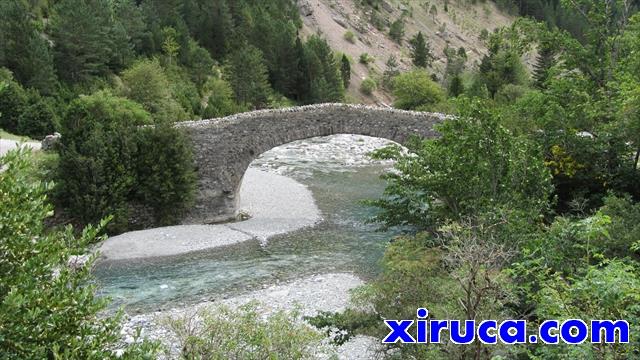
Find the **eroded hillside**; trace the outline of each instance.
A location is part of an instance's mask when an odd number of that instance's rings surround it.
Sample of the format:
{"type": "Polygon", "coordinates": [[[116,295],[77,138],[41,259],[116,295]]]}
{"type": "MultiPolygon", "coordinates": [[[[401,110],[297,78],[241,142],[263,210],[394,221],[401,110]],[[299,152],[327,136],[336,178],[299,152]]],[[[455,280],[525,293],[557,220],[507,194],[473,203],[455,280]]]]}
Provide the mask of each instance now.
{"type": "Polygon", "coordinates": [[[404,71],[412,67],[410,46],[408,40],[421,30],[431,46],[435,60],[430,71],[441,77],[446,65],[444,50],[447,46],[456,49],[464,46],[468,57],[467,67],[475,65],[487,51],[485,43],[480,38],[481,31],[485,29],[490,32],[496,28],[510,24],[515,18],[502,12],[490,1],[472,3],[466,0],[442,0],[420,1],[381,0],[376,8],[366,5],[360,0],[299,0],[298,4],[304,24],[302,32],[305,36],[318,33],[325,37],[334,50],[345,53],[352,59],[351,64],[352,74],[348,94],[351,101],[367,103],[390,104],[392,100],[389,94],[380,85],[370,97],[359,91],[361,82],[367,77],[380,78],[386,67],[385,63],[392,54],[398,59],[399,70],[404,71]],[[404,20],[404,37],[400,44],[389,36],[390,25],[399,18],[404,20]],[[358,62],[362,53],[368,53],[374,60],[367,65],[358,62]],[[350,42],[344,34],[350,31],[355,35],[350,42]]]}

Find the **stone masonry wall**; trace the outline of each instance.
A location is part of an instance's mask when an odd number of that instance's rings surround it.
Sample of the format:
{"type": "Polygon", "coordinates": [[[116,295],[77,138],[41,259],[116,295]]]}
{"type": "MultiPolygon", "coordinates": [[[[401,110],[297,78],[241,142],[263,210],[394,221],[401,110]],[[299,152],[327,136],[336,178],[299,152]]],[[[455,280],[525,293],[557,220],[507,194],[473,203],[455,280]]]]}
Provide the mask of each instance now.
{"type": "Polygon", "coordinates": [[[360,105],[334,104],[320,104],[273,110],[262,110],[239,114],[217,119],[183,122],[176,125],[186,131],[192,140],[198,176],[198,183],[195,206],[184,220],[185,224],[195,224],[221,222],[235,219],[239,188],[244,174],[251,162],[262,153],[276,147],[290,142],[307,138],[337,134],[356,134],[384,138],[401,143],[413,134],[428,138],[438,136],[433,127],[447,116],[440,114],[408,111],[360,105]]]}

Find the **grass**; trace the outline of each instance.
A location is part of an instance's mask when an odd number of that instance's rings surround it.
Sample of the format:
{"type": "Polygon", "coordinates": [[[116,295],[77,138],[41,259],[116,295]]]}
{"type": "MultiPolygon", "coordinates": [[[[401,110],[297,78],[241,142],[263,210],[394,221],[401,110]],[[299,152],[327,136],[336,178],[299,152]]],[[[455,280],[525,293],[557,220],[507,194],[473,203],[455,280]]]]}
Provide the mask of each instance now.
{"type": "Polygon", "coordinates": [[[2,129],[0,129],[0,139],[4,139],[27,142],[28,141],[37,141],[23,136],[14,135],[5,131],[2,129]]]}

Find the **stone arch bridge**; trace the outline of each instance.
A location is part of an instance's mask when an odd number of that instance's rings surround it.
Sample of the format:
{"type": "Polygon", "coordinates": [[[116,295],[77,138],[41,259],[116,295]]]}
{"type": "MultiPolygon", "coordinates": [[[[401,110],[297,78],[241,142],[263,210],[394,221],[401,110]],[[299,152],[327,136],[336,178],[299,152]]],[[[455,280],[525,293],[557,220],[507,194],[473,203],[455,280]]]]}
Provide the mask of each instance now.
{"type": "Polygon", "coordinates": [[[411,135],[426,137],[438,136],[433,126],[444,119],[446,115],[431,113],[407,111],[394,109],[361,105],[333,104],[319,104],[282,109],[253,111],[217,119],[183,122],[176,125],[185,130],[190,137],[194,147],[194,159],[196,164],[198,179],[195,206],[182,223],[212,223],[233,220],[236,215],[239,188],[244,174],[250,163],[262,153],[278,146],[294,141],[308,138],[338,134],[354,134],[385,138],[402,144],[411,135]]]}

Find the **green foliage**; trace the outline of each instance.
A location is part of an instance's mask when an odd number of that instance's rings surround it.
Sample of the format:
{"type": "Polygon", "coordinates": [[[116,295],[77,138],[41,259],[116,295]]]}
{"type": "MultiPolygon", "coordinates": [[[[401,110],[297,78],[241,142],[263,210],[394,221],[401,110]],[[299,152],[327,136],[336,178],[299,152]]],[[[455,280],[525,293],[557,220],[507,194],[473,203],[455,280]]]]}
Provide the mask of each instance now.
{"type": "Polygon", "coordinates": [[[195,174],[192,155],[192,146],[185,135],[170,123],[164,123],[152,128],[146,128],[139,130],[138,145],[134,168],[136,172],[135,199],[143,204],[152,208],[156,225],[168,225],[175,224],[190,207],[194,198],[195,182],[195,174]]]}
{"type": "Polygon", "coordinates": [[[47,42],[39,33],[36,21],[32,19],[26,2],[19,0],[8,0],[0,3],[0,67],[6,67],[12,70],[17,80],[26,86],[35,88],[42,92],[49,93],[53,92],[56,84],[56,79],[53,66],[53,59],[47,42]]]}
{"type": "MultiPolygon", "coordinates": [[[[543,285],[536,297],[537,304],[536,315],[542,319],[626,319],[631,326],[631,334],[637,333],[640,329],[638,325],[640,310],[638,306],[640,299],[640,279],[637,274],[637,268],[618,260],[613,260],[603,266],[592,266],[587,268],[584,277],[574,280],[570,280],[557,276],[551,276],[543,285]]],[[[631,344],[591,344],[587,343],[576,346],[561,345],[557,347],[541,346],[535,350],[538,355],[545,358],[573,358],[577,357],[590,358],[631,358],[635,356],[639,340],[631,336],[631,344]]]]}
{"type": "Polygon", "coordinates": [[[343,80],[343,85],[345,89],[348,88],[350,82],[351,74],[351,67],[350,62],[348,58],[344,53],[341,58],[341,66],[340,68],[341,76],[343,80]]]}
{"type": "Polygon", "coordinates": [[[431,65],[434,59],[434,57],[430,49],[430,45],[425,39],[422,33],[423,32],[419,32],[411,39],[410,43],[412,48],[412,56],[413,64],[418,67],[425,68],[431,65]]]}
{"type": "MultiPolygon", "coordinates": [[[[26,153],[11,152],[0,161],[5,168],[0,175],[0,251],[3,255],[0,261],[0,358],[45,359],[50,358],[117,359],[114,349],[120,340],[121,312],[111,316],[102,316],[108,300],[95,297],[96,286],[92,281],[90,269],[96,258],[93,254],[86,263],[71,265],[73,256],[85,253],[89,244],[102,239],[97,236],[107,221],[102,221],[99,227],[86,227],[79,237],[74,236],[71,226],[61,230],[47,231],[42,222],[53,213],[52,207],[46,203],[46,194],[51,184],[35,181],[29,175],[29,161],[26,153]]],[[[147,342],[128,347],[120,359],[137,359],[152,358],[158,350],[156,345],[147,342]]]]}
{"type": "Polygon", "coordinates": [[[362,64],[367,65],[370,63],[375,61],[375,58],[374,58],[370,55],[367,53],[362,53],[359,57],[359,62],[362,64]]]}
{"type": "Polygon", "coordinates": [[[401,19],[397,19],[391,24],[389,32],[389,36],[395,41],[401,44],[405,33],[404,26],[404,21],[401,19]]]}
{"type": "Polygon", "coordinates": [[[222,117],[239,112],[243,110],[235,101],[233,90],[228,82],[222,79],[216,78],[212,78],[205,84],[204,88],[206,94],[209,94],[207,98],[207,104],[204,110],[203,115],[204,118],[211,118],[222,117]]]}
{"type": "Polygon", "coordinates": [[[175,332],[181,345],[182,352],[181,356],[186,359],[262,359],[266,358],[283,359],[312,359],[316,353],[318,345],[322,337],[319,333],[303,323],[296,322],[290,320],[299,318],[299,314],[295,312],[275,312],[265,319],[259,315],[256,303],[249,303],[237,309],[222,307],[200,311],[197,315],[201,320],[197,328],[193,325],[194,321],[188,316],[169,321],[169,325],[175,332]]]}
{"type": "Polygon", "coordinates": [[[409,110],[430,110],[437,104],[445,100],[445,94],[438,84],[432,80],[430,75],[425,70],[414,70],[414,71],[403,73],[396,77],[393,84],[393,94],[395,97],[394,107],[409,110]]]}
{"type": "Polygon", "coordinates": [[[12,133],[16,133],[21,114],[23,113],[28,105],[28,97],[26,92],[19,83],[15,82],[7,73],[9,77],[5,76],[0,80],[4,86],[0,87],[0,128],[12,133]]]}
{"type": "Polygon", "coordinates": [[[370,78],[365,78],[361,83],[360,87],[360,91],[366,95],[371,95],[376,88],[377,88],[377,84],[376,81],[370,78]]]}
{"type": "Polygon", "coordinates": [[[104,76],[122,69],[132,57],[132,50],[128,42],[127,35],[114,16],[111,2],[107,0],[95,0],[91,1],[77,0],[61,0],[54,6],[51,21],[51,35],[54,46],[54,58],[57,72],[62,79],[70,83],[75,83],[89,80],[93,77],[104,76]]]}
{"type": "Polygon", "coordinates": [[[17,133],[28,136],[35,139],[42,139],[47,135],[52,134],[59,126],[58,114],[56,112],[56,105],[52,99],[44,98],[35,92],[31,94],[30,104],[25,107],[18,120],[17,133]]]}
{"type": "Polygon", "coordinates": [[[123,72],[122,77],[123,84],[122,95],[142,105],[144,109],[150,113],[155,120],[162,121],[174,121],[185,120],[187,116],[184,111],[175,100],[171,91],[171,85],[164,70],[160,65],[158,60],[142,60],[137,62],[123,72]]]}
{"type": "Polygon", "coordinates": [[[59,202],[77,219],[83,223],[92,223],[109,214],[115,216],[108,229],[112,234],[129,229],[130,212],[137,203],[154,212],[156,223],[165,224],[173,222],[189,204],[192,197],[194,181],[190,148],[184,137],[166,123],[150,128],[142,128],[138,126],[152,123],[149,114],[139,105],[126,99],[117,97],[105,92],[99,92],[89,96],[82,97],[72,103],[61,126],[60,159],[56,177],[58,185],[57,192],[59,202]]]}
{"type": "Polygon", "coordinates": [[[89,96],[82,97],[71,103],[61,127],[60,156],[59,169],[56,177],[58,198],[74,217],[86,224],[94,222],[110,214],[115,217],[110,226],[110,231],[115,232],[126,230],[129,210],[126,201],[135,183],[134,155],[137,151],[136,126],[151,123],[149,115],[140,105],[125,99],[114,96],[106,92],[100,92],[89,96]]]}
{"type": "Polygon", "coordinates": [[[229,60],[227,77],[234,91],[237,101],[241,104],[248,107],[256,109],[263,108],[267,105],[269,95],[272,91],[269,84],[267,70],[262,53],[258,48],[249,45],[247,46],[241,46],[234,52],[230,56],[229,60]]]}
{"type": "Polygon", "coordinates": [[[463,93],[464,91],[464,86],[461,78],[459,75],[455,75],[451,80],[449,84],[448,90],[449,96],[453,97],[457,97],[463,93]]]}
{"type": "Polygon", "coordinates": [[[446,219],[458,220],[466,216],[497,212],[505,210],[520,212],[534,219],[547,210],[551,187],[549,172],[544,165],[542,155],[538,148],[525,138],[515,136],[501,125],[500,114],[477,101],[460,101],[458,105],[459,114],[456,119],[446,121],[437,128],[442,138],[430,140],[414,139],[406,144],[409,153],[404,153],[394,146],[385,148],[374,153],[376,157],[396,160],[395,171],[385,175],[388,185],[383,198],[372,203],[382,209],[376,220],[387,226],[411,225],[423,229],[442,223],[446,219]]]}
{"type": "Polygon", "coordinates": [[[302,70],[303,77],[308,83],[309,94],[303,97],[305,103],[333,102],[340,102],[344,97],[344,91],[343,80],[341,76],[340,68],[332,51],[325,39],[315,36],[311,36],[308,40],[304,47],[304,66],[302,70]]]}
{"type": "Polygon", "coordinates": [[[355,35],[351,30],[347,30],[343,35],[344,39],[353,44],[355,44],[356,40],[355,35]]]}

